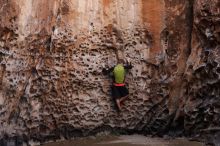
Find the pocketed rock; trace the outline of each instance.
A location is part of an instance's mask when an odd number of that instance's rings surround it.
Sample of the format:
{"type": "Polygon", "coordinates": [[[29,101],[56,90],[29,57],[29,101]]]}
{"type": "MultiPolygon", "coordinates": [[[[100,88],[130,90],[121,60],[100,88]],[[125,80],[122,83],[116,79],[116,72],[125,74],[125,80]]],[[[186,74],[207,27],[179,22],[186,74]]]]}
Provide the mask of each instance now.
{"type": "MultiPolygon", "coordinates": [[[[0,122],[1,126],[0,135],[2,145],[7,145],[8,141],[12,145],[20,145],[31,141],[41,143],[62,138],[67,139],[78,136],[85,136],[104,131],[114,131],[132,133],[137,132],[147,134],[160,135],[169,134],[175,136],[191,136],[200,134],[208,138],[211,128],[219,126],[219,76],[220,72],[219,43],[219,37],[220,2],[216,0],[209,1],[199,0],[172,1],[168,0],[93,0],[89,1],[63,0],[16,0],[0,0],[0,122]],[[111,78],[102,74],[102,68],[115,66],[118,56],[131,61],[134,67],[127,75],[126,81],[130,94],[124,104],[121,112],[117,113],[114,101],[110,95],[111,78]]],[[[219,131],[214,130],[217,136],[219,131]]],[[[216,143],[216,139],[211,141],[216,143]]]]}

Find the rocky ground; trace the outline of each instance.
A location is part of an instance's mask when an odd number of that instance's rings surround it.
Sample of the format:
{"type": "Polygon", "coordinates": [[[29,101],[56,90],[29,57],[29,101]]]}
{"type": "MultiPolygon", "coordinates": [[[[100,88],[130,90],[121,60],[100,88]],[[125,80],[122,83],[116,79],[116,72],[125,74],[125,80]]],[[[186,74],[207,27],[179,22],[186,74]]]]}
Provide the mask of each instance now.
{"type": "Polygon", "coordinates": [[[120,136],[101,136],[84,138],[74,139],[74,140],[58,142],[54,143],[49,143],[42,146],[70,146],[74,145],[79,146],[204,146],[205,144],[198,142],[189,141],[183,138],[173,139],[152,138],[151,138],[139,135],[124,135],[120,136]]]}

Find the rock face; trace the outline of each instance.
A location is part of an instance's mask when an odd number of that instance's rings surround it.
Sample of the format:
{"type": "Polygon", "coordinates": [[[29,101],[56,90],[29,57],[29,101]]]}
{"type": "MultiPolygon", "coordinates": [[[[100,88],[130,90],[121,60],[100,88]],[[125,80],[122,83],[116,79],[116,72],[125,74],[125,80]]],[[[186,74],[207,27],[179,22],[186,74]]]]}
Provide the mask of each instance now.
{"type": "Polygon", "coordinates": [[[166,133],[174,133],[174,135],[189,135],[200,134],[204,136],[213,132],[217,135],[220,121],[220,64],[220,2],[216,0],[187,0],[183,1],[173,0],[90,0],[15,0],[0,0],[0,125],[0,136],[2,145],[6,145],[12,136],[15,141],[10,142],[19,145],[30,140],[40,142],[64,137],[69,138],[75,136],[85,136],[105,130],[113,130],[151,134],[162,135],[166,133]],[[115,65],[118,58],[129,59],[135,67],[127,75],[127,81],[130,94],[129,99],[125,102],[121,113],[117,113],[113,100],[110,95],[111,79],[101,73],[103,67],[111,67],[115,65]]]}

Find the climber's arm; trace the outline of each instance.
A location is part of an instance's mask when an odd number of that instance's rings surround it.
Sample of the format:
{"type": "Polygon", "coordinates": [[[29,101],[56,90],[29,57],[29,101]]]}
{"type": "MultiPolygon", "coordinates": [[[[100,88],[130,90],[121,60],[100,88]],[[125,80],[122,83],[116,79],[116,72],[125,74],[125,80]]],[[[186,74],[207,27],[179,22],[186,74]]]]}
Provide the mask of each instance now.
{"type": "Polygon", "coordinates": [[[113,73],[114,67],[108,69],[107,68],[103,68],[102,71],[103,74],[106,75],[110,74],[112,71],[113,73]]]}
{"type": "Polygon", "coordinates": [[[125,66],[124,64],[124,68],[127,70],[134,68],[133,67],[130,61],[130,63],[127,62],[125,66]]]}

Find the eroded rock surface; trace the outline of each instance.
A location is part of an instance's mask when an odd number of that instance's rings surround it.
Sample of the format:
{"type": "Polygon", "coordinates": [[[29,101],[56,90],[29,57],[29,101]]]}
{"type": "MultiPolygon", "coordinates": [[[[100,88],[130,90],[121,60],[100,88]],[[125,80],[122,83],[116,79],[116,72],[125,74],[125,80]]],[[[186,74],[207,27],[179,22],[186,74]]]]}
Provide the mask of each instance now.
{"type": "MultiPolygon", "coordinates": [[[[219,98],[220,92],[219,79],[220,69],[219,64],[220,4],[218,0],[207,1],[203,0],[187,0],[183,1],[157,0],[93,0],[89,1],[65,0],[0,0],[0,109],[0,136],[2,145],[9,143],[15,143],[19,145],[23,142],[33,141],[42,142],[62,138],[69,138],[75,136],[85,136],[105,130],[117,130],[123,132],[140,132],[148,134],[161,135],[168,133],[174,135],[185,135],[189,136],[199,134],[206,136],[211,133],[218,137],[219,115],[219,98]],[[101,73],[102,67],[112,67],[117,61],[117,56],[130,60],[135,67],[126,75],[130,94],[129,99],[125,102],[121,113],[116,112],[115,106],[110,94],[111,79],[101,73]]],[[[216,142],[216,137],[210,140],[216,142]]]]}

